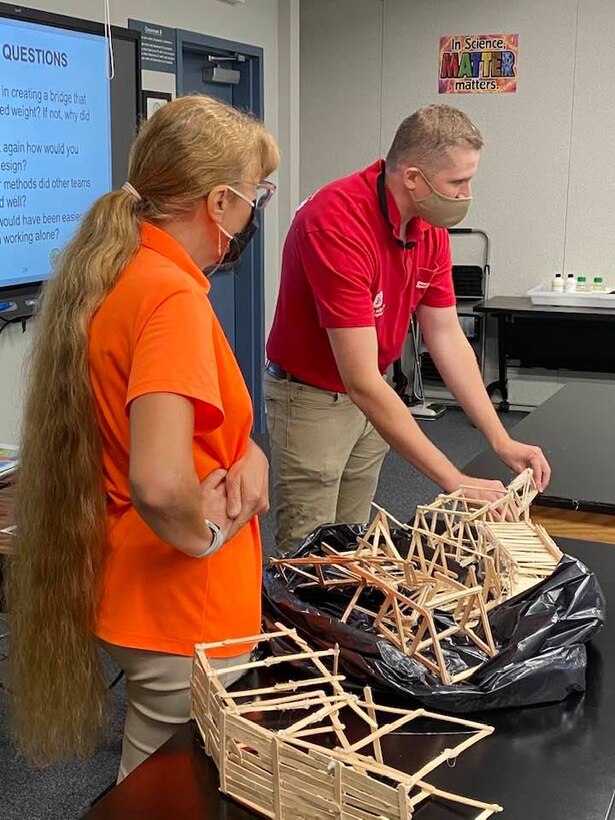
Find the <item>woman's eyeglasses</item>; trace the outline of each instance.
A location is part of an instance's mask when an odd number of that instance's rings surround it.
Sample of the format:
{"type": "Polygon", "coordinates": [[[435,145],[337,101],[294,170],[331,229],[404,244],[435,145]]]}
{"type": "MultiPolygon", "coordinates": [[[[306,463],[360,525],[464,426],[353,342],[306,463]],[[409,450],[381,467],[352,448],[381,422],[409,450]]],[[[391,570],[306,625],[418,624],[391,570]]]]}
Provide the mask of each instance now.
{"type": "Polygon", "coordinates": [[[252,206],[256,210],[260,210],[264,209],[273,196],[277,188],[276,184],[268,180],[262,180],[256,183],[246,181],[246,183],[256,188],[255,198],[252,200],[232,186],[226,186],[234,193],[252,206]]]}
{"type": "Polygon", "coordinates": [[[256,184],[256,197],[254,203],[255,210],[263,210],[273,196],[277,188],[276,184],[268,180],[263,180],[256,184]]]}

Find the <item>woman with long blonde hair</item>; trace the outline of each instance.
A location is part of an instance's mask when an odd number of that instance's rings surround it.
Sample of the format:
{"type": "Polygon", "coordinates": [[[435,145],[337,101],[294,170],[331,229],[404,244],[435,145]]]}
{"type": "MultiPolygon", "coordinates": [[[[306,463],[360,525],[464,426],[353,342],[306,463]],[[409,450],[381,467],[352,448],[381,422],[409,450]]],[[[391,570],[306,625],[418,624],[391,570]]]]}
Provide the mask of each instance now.
{"type": "MultiPolygon", "coordinates": [[[[129,183],[97,200],[83,219],[44,292],[31,359],[23,426],[16,506],[17,540],[8,570],[6,588],[11,630],[10,660],[14,723],[18,749],[40,765],[93,751],[104,719],[105,686],[98,654],[101,645],[126,672],[128,705],[119,778],[125,775],[172,734],[177,724],[189,719],[189,674],[194,643],[252,636],[260,627],[261,546],[256,515],[267,509],[267,460],[250,439],[252,408],[246,385],[208,298],[209,281],[202,271],[236,259],[256,228],[255,214],[272,196],[276,186],[264,179],[279,165],[277,144],[261,123],[223,103],[204,96],[188,96],[164,105],[141,128],[131,152],[129,183]]],[[[224,669],[252,650],[248,644],[214,652],[213,662],[224,669]]]]}

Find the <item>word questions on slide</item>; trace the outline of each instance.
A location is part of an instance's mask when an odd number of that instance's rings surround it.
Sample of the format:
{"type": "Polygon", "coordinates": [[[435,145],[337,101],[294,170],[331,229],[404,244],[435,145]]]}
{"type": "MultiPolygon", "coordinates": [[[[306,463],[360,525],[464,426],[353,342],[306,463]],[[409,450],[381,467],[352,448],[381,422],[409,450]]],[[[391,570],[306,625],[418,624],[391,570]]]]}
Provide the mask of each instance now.
{"type": "Polygon", "coordinates": [[[96,198],[109,190],[111,179],[110,96],[105,66],[104,40],[100,37],[8,20],[0,20],[0,244],[2,248],[0,285],[44,279],[50,274],[55,257],[70,238],[82,216],[96,198]]]}

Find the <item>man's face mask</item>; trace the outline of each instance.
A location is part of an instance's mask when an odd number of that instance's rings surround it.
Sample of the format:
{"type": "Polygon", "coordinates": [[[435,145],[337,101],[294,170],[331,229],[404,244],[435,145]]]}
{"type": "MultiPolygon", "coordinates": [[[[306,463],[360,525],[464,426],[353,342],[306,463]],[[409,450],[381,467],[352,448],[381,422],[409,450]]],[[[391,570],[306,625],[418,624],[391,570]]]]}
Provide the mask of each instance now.
{"type": "Polygon", "coordinates": [[[259,227],[256,217],[257,210],[262,210],[271,198],[276,189],[275,185],[267,180],[257,184],[257,195],[255,200],[251,200],[242,193],[231,186],[227,186],[233,193],[251,205],[252,210],[246,226],[236,234],[229,233],[222,225],[218,226],[219,231],[229,239],[228,247],[216,264],[206,267],[203,271],[206,276],[210,276],[217,272],[223,272],[231,270],[236,266],[241,256],[255,235],[259,227]]]}
{"type": "Polygon", "coordinates": [[[421,170],[420,172],[432,192],[426,198],[416,199],[413,193],[409,192],[418,215],[433,226],[447,228],[453,227],[463,220],[469,211],[472,201],[472,197],[460,198],[446,196],[435,189],[421,170]]]}

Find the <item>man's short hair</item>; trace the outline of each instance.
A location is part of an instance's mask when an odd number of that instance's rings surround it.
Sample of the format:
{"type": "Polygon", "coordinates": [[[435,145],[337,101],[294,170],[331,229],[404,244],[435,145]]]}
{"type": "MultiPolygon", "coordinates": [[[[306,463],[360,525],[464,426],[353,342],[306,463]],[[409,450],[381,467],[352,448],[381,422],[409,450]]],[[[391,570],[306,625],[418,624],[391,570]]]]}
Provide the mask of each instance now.
{"type": "Polygon", "coordinates": [[[386,158],[386,170],[391,172],[401,164],[414,165],[424,170],[435,172],[447,163],[447,149],[455,146],[480,150],[483,145],[483,138],[468,116],[460,110],[447,105],[431,105],[419,109],[403,121],[398,128],[386,158]]]}

